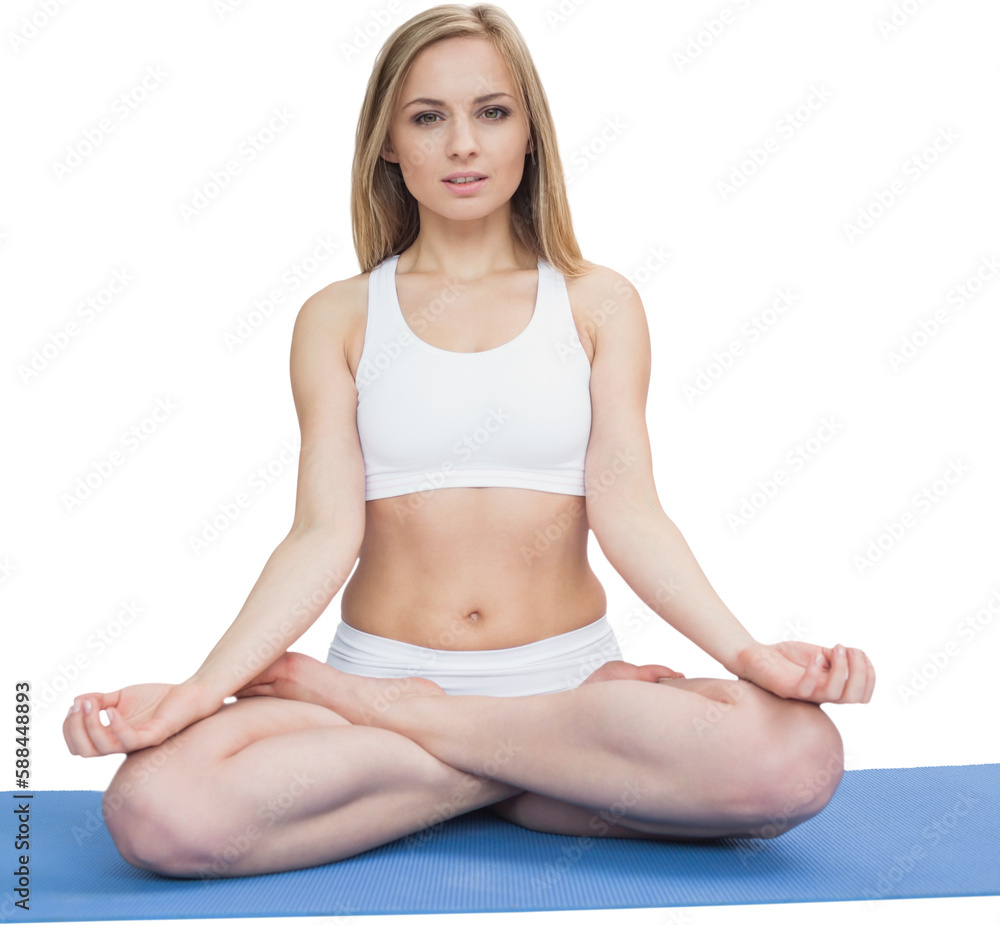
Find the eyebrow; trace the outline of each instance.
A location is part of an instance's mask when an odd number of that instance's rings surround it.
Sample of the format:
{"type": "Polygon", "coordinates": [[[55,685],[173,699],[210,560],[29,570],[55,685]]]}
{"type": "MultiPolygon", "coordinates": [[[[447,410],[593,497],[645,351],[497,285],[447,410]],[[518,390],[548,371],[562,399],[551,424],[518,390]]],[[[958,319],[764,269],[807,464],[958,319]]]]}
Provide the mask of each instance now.
{"type": "MultiPolygon", "coordinates": [[[[445,101],[428,98],[417,98],[405,104],[402,108],[405,109],[415,104],[438,106],[446,106],[445,101]]],[[[475,105],[502,97],[507,97],[513,100],[515,98],[508,93],[502,92],[494,93],[478,97],[473,101],[475,105]]]]}

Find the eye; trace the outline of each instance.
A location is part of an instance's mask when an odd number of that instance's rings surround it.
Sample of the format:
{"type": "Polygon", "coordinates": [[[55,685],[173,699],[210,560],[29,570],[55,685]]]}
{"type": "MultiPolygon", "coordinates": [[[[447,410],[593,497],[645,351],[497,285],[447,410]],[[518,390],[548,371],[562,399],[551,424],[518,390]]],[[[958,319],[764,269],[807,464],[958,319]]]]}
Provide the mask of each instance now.
{"type": "MultiPolygon", "coordinates": [[[[430,112],[425,112],[417,115],[412,120],[415,124],[422,125],[432,125],[441,119],[436,113],[430,112]],[[432,117],[432,121],[424,121],[427,116],[432,117]]],[[[501,121],[509,116],[510,112],[504,108],[499,106],[492,106],[483,111],[484,115],[492,112],[498,115],[487,119],[486,121],[501,121]]]]}

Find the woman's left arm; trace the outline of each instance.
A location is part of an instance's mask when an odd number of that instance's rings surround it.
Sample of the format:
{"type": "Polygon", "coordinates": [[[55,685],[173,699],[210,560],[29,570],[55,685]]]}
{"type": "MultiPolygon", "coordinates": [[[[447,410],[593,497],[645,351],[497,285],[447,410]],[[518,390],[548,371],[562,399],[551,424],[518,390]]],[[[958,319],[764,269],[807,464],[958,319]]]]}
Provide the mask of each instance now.
{"type": "Polygon", "coordinates": [[[869,702],[876,677],[870,661],[859,648],[840,652],[803,642],[759,643],[716,594],[681,533],[661,507],[655,487],[645,413],[650,375],[650,344],[645,312],[636,289],[626,278],[602,266],[576,282],[574,300],[579,298],[596,351],[591,367],[592,425],[585,466],[586,508],[589,523],[606,558],[646,605],[732,673],[782,697],[817,702],[869,702]]]}

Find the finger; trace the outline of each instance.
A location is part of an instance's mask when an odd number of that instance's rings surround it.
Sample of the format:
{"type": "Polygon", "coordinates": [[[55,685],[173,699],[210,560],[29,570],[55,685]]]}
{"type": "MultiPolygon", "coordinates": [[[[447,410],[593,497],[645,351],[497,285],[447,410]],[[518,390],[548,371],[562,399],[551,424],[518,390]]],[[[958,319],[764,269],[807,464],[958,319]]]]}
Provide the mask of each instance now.
{"type": "Polygon", "coordinates": [[[249,685],[235,692],[233,696],[239,698],[252,696],[273,695],[273,685],[269,684],[257,684],[255,685],[249,685]]]}
{"type": "Polygon", "coordinates": [[[867,685],[867,668],[864,657],[864,653],[859,649],[855,648],[847,648],[848,678],[842,697],[842,702],[849,703],[857,703],[862,701],[867,685]]]}
{"type": "Polygon", "coordinates": [[[845,686],[849,675],[849,669],[846,649],[839,644],[833,648],[833,660],[824,691],[825,696],[829,702],[842,702],[845,686]]]}
{"type": "Polygon", "coordinates": [[[115,751],[121,751],[127,754],[145,747],[150,744],[148,735],[144,735],[132,727],[122,715],[117,705],[105,707],[105,712],[110,722],[108,727],[104,727],[108,733],[117,739],[119,746],[115,751]]]}
{"type": "Polygon", "coordinates": [[[71,754],[84,757],[92,757],[97,755],[98,753],[91,742],[83,724],[82,715],[77,712],[67,714],[63,726],[63,734],[71,754]]]}
{"type": "Polygon", "coordinates": [[[816,659],[814,655],[801,679],[796,687],[795,694],[795,699],[812,700],[815,693],[822,679],[825,670],[822,664],[817,664],[816,659]]]}
{"type": "Polygon", "coordinates": [[[681,673],[676,671],[666,666],[657,664],[643,665],[639,667],[640,671],[644,680],[655,681],[663,677],[670,678],[679,678],[685,676],[681,673]]]}
{"type": "Polygon", "coordinates": [[[99,754],[104,755],[126,751],[117,736],[109,728],[102,724],[100,717],[101,710],[111,705],[102,694],[83,698],[80,711],[84,717],[83,721],[91,741],[99,754]]]}
{"type": "Polygon", "coordinates": [[[867,669],[867,682],[864,696],[861,702],[868,703],[871,699],[875,684],[875,672],[874,667],[867,655],[863,653],[867,669]]]}
{"type": "Polygon", "coordinates": [[[92,700],[99,695],[95,693],[88,693],[75,698],[70,707],[63,725],[63,733],[72,754],[84,757],[94,757],[101,754],[91,739],[88,728],[85,723],[85,714],[80,706],[84,700],[92,700]]]}

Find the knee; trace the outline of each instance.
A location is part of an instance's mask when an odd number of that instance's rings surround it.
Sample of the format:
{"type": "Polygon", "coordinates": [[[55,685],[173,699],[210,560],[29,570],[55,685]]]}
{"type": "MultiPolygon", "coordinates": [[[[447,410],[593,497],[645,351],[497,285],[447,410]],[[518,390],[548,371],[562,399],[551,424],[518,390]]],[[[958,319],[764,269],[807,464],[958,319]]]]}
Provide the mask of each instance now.
{"type": "Polygon", "coordinates": [[[820,813],[831,800],[844,774],[844,755],[842,739],[834,723],[818,705],[800,701],[784,701],[787,705],[772,736],[766,738],[767,754],[759,770],[758,791],[760,799],[755,811],[763,821],[757,826],[759,837],[772,838],[820,813]]]}
{"type": "Polygon", "coordinates": [[[102,797],[102,814],[113,841],[122,858],[133,866],[166,876],[190,878],[202,876],[211,861],[203,856],[199,846],[205,836],[190,812],[190,804],[181,793],[177,799],[172,799],[167,784],[147,779],[140,785],[126,786],[116,776],[102,797]]]}

